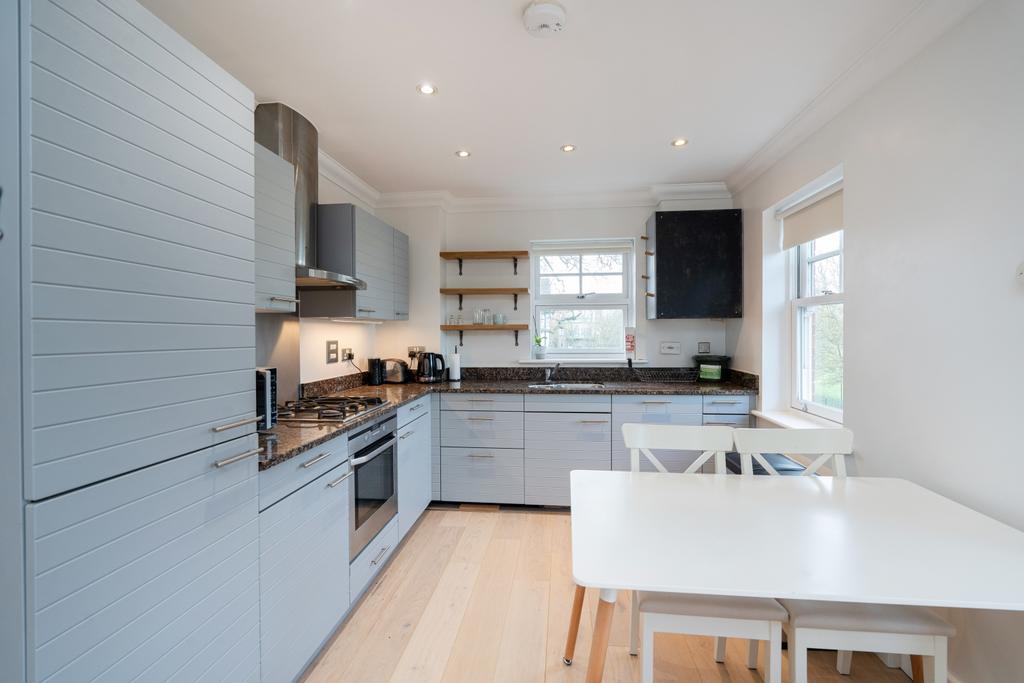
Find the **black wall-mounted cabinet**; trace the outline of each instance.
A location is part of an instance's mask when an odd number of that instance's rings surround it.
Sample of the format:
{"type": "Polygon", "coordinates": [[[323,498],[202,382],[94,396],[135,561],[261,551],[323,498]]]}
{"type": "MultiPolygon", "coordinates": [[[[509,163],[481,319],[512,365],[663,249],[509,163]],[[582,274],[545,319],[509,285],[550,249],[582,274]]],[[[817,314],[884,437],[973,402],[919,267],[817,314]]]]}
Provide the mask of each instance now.
{"type": "Polygon", "coordinates": [[[676,211],[656,212],[648,219],[645,244],[646,264],[646,319],[698,318],[742,318],[742,219],[741,210],[725,210],[676,211]]]}

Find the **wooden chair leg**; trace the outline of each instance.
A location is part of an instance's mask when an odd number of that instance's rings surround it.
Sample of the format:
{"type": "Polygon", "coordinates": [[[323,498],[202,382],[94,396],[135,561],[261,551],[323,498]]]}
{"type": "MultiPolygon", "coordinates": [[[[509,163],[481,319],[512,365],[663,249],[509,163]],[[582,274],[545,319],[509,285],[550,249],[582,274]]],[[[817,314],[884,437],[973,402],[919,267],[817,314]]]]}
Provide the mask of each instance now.
{"type": "Polygon", "coordinates": [[[849,675],[851,670],[852,662],[852,651],[844,650],[839,650],[837,653],[837,662],[836,667],[838,672],[842,675],[849,675]]]}
{"type": "Polygon", "coordinates": [[[564,654],[563,659],[563,663],[567,665],[571,665],[573,660],[581,618],[585,595],[586,587],[577,584],[575,590],[564,654]]]}
{"type": "Polygon", "coordinates": [[[599,600],[585,683],[600,683],[603,677],[604,670],[610,633],[611,623],[614,611],[617,591],[612,590],[602,590],[599,600]]]}
{"type": "Polygon", "coordinates": [[[912,678],[914,683],[925,683],[925,678],[923,661],[923,657],[920,655],[911,655],[912,678]]]}

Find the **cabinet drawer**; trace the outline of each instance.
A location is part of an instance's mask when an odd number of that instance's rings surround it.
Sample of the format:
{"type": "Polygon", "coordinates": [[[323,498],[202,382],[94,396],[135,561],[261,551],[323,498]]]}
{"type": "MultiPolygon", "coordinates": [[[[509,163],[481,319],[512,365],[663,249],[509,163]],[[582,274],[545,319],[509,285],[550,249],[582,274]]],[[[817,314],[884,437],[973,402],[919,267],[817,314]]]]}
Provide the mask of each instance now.
{"type": "Polygon", "coordinates": [[[611,469],[611,417],[605,413],[531,413],[526,415],[524,470],[526,504],[569,506],[569,474],[573,469],[606,470],[611,469]]]}
{"type": "Polygon", "coordinates": [[[441,452],[442,464],[441,472],[443,500],[463,502],[524,504],[524,453],[522,449],[468,448],[445,448],[441,452]]]}
{"type": "Polygon", "coordinates": [[[700,415],[703,411],[702,396],[654,395],[635,395],[633,396],[612,396],[612,410],[616,415],[649,416],[700,415]]]}
{"type": "Polygon", "coordinates": [[[441,418],[442,428],[441,443],[445,447],[523,448],[523,430],[524,418],[522,412],[468,411],[443,411],[441,418]]]}
{"type": "Polygon", "coordinates": [[[257,438],[251,435],[27,506],[26,517],[28,540],[29,680],[89,681],[101,675],[110,680],[164,680],[187,661],[186,679],[196,680],[230,650],[258,655],[258,603],[257,438]]]}
{"type": "Polygon", "coordinates": [[[745,428],[750,426],[750,416],[746,414],[704,414],[702,424],[707,425],[728,426],[738,428],[745,428]]]}
{"type": "Polygon", "coordinates": [[[352,562],[350,569],[350,590],[353,604],[366,589],[397,547],[399,541],[398,532],[398,521],[397,516],[391,520],[352,562]]]}
{"type": "Polygon", "coordinates": [[[423,415],[430,414],[432,396],[427,395],[399,407],[397,411],[397,426],[401,427],[423,415]]]}
{"type": "Polygon", "coordinates": [[[517,394],[462,393],[445,393],[440,395],[440,406],[442,411],[457,410],[465,411],[469,410],[494,411],[523,411],[524,401],[523,395],[517,394]]]}
{"type": "Polygon", "coordinates": [[[259,473],[259,506],[262,511],[327,471],[346,461],[348,457],[347,435],[341,435],[294,457],[259,473]]]}
{"type": "Polygon", "coordinates": [[[554,394],[526,394],[525,399],[525,411],[530,412],[578,412],[607,413],[611,411],[611,396],[607,395],[593,394],[562,395],[554,394]]]}
{"type": "MultiPolygon", "coordinates": [[[[659,424],[698,426],[703,423],[703,415],[699,413],[673,413],[668,411],[656,410],[641,413],[621,412],[617,410],[613,413],[612,446],[612,466],[614,470],[626,471],[630,470],[630,457],[622,435],[622,425],[628,423],[659,424]]],[[[670,472],[681,472],[693,462],[699,454],[695,451],[683,451],[661,450],[654,453],[670,472]]],[[[641,458],[641,471],[657,471],[645,458],[641,458]]]]}
{"type": "Polygon", "coordinates": [[[703,412],[706,414],[745,414],[749,413],[752,407],[751,401],[752,397],[748,395],[723,395],[719,396],[703,396],[703,412]]]}

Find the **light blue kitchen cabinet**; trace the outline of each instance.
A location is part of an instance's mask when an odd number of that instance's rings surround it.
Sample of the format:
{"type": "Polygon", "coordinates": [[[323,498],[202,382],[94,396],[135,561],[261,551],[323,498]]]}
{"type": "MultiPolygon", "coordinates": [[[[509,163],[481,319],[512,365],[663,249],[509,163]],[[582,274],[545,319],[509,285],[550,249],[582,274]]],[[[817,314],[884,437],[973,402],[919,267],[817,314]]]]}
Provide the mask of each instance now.
{"type": "Polygon", "coordinates": [[[296,260],[295,223],[295,166],[261,145],[255,144],[254,170],[255,206],[255,305],[258,312],[296,312],[295,272],[296,260]]]}
{"type": "Polygon", "coordinates": [[[395,320],[395,255],[394,228],[359,207],[352,207],[355,214],[355,255],[356,277],[366,283],[365,290],[355,290],[355,317],[382,320],[395,320]]]}
{"type": "Polygon", "coordinates": [[[410,247],[408,235],[396,229],[393,232],[394,245],[393,250],[394,314],[394,320],[409,320],[410,294],[410,247]]]}
{"type": "Polygon", "coordinates": [[[530,412],[525,415],[525,449],[524,463],[525,503],[529,505],[543,505],[566,506],[570,505],[570,488],[569,475],[572,470],[611,470],[611,416],[608,412],[600,413],[568,412],[559,413],[530,412]]]}
{"type": "Polygon", "coordinates": [[[24,106],[22,182],[27,186],[23,241],[28,245],[22,265],[27,350],[24,361],[29,393],[25,440],[25,489],[30,500],[41,499],[253,433],[254,409],[254,221],[253,98],[252,93],[133,0],[30,0],[23,2],[21,102],[24,106]]]}
{"type": "Polygon", "coordinates": [[[427,411],[398,430],[397,467],[398,527],[399,540],[403,538],[416,522],[429,504],[432,497],[431,474],[432,467],[431,438],[431,419],[427,411]]]}
{"type": "MultiPolygon", "coordinates": [[[[630,470],[630,455],[622,437],[622,425],[626,423],[662,424],[699,426],[703,423],[703,404],[701,396],[681,395],[614,395],[612,399],[612,470],[630,470]]],[[[690,465],[700,454],[694,451],[682,451],[664,450],[657,453],[659,459],[669,471],[680,472],[690,465]]],[[[645,458],[641,458],[641,471],[655,471],[654,467],[645,458]]]]}
{"type": "Polygon", "coordinates": [[[508,504],[524,504],[524,452],[522,448],[490,448],[484,447],[466,448],[441,446],[441,470],[443,501],[508,504]]]}
{"type": "Polygon", "coordinates": [[[430,406],[431,424],[431,478],[432,500],[442,500],[441,477],[441,467],[440,402],[437,396],[431,398],[430,406]]]}
{"type": "Polygon", "coordinates": [[[258,657],[259,586],[258,581],[257,438],[253,434],[29,505],[26,514],[29,661],[28,676],[30,681],[141,680],[221,681],[242,680],[251,674],[253,657],[258,657]]]}
{"type": "Polygon", "coordinates": [[[523,445],[523,412],[499,411],[443,411],[441,416],[442,446],[460,447],[515,448],[521,449],[523,445]]]}
{"type": "Polygon", "coordinates": [[[330,637],[349,609],[349,563],[350,467],[344,462],[305,484],[296,476],[297,489],[259,514],[260,669],[262,682],[277,683],[296,680],[330,637]]]}

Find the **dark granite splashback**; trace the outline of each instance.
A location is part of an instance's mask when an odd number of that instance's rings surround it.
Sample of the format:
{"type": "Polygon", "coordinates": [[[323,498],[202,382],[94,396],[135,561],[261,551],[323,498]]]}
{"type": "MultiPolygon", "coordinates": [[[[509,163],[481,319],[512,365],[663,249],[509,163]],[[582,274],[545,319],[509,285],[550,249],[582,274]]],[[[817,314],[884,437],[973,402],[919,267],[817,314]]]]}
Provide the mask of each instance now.
{"type": "MultiPolygon", "coordinates": [[[[609,368],[560,366],[557,372],[556,379],[564,381],[623,382],[696,382],[696,371],[691,368],[635,368],[615,367],[609,368]]],[[[497,381],[543,381],[546,367],[467,367],[462,369],[462,377],[466,380],[497,381]]]]}
{"type": "Polygon", "coordinates": [[[365,384],[368,380],[368,373],[355,373],[327,379],[301,384],[301,397],[322,396],[332,394],[354,388],[365,384]]]}

